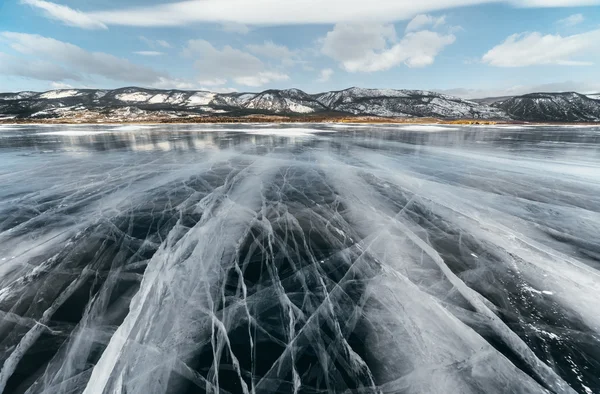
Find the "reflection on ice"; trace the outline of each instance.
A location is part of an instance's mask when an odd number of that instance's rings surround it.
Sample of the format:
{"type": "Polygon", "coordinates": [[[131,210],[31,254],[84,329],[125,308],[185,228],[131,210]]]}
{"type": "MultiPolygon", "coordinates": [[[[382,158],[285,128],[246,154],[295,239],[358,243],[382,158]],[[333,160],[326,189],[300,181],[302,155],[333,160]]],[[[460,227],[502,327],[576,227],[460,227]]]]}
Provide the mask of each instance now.
{"type": "Polygon", "coordinates": [[[53,131],[39,133],[36,135],[45,136],[53,136],[51,135],[60,136],[70,136],[75,137],[92,135],[101,134],[109,132],[110,131],[87,130],[76,130],[69,129],[65,130],[53,131]]]}
{"type": "Polygon", "coordinates": [[[0,146],[0,348],[0,388],[6,393],[332,393],[600,393],[600,317],[596,307],[600,286],[600,154],[597,129],[570,131],[546,128],[527,130],[443,127],[439,130],[384,127],[296,126],[148,126],[59,128],[13,127],[3,131],[0,146]]]}
{"type": "Polygon", "coordinates": [[[432,125],[410,125],[408,126],[402,126],[401,125],[400,130],[414,131],[419,132],[428,132],[449,131],[453,131],[458,130],[458,128],[446,126],[432,125]]]}

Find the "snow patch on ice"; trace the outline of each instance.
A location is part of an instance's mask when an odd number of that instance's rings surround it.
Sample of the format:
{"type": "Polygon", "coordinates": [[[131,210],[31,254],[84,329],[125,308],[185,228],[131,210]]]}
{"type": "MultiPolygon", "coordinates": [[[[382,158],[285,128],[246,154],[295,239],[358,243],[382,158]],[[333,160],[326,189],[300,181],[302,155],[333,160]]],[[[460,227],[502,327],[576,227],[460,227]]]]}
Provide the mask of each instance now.
{"type": "Polygon", "coordinates": [[[533,325],[529,325],[531,329],[540,334],[554,340],[558,340],[561,338],[556,334],[552,333],[541,329],[533,325]]]}
{"type": "Polygon", "coordinates": [[[554,293],[550,291],[546,290],[542,290],[542,291],[536,289],[530,286],[526,286],[525,285],[524,290],[534,294],[553,295],[554,293]]]}
{"type": "Polygon", "coordinates": [[[520,125],[495,125],[491,127],[498,129],[515,130],[524,130],[532,126],[520,125]]]}
{"type": "Polygon", "coordinates": [[[143,125],[139,124],[141,125],[131,125],[119,126],[115,128],[112,130],[110,131],[131,131],[145,129],[149,129],[155,127],[151,125],[143,125]]]}
{"type": "Polygon", "coordinates": [[[407,126],[401,126],[400,129],[409,131],[424,132],[428,132],[449,131],[458,130],[458,128],[454,127],[443,126],[435,125],[411,125],[407,126]]]}

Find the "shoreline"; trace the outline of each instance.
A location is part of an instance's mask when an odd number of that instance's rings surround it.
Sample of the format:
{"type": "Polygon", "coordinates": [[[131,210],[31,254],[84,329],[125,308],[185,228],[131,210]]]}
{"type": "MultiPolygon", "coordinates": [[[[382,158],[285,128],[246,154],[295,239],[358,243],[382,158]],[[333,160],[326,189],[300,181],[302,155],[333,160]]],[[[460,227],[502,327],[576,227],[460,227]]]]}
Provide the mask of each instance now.
{"type": "Polygon", "coordinates": [[[18,119],[0,119],[0,124],[124,124],[239,124],[268,123],[272,124],[283,123],[303,123],[362,124],[366,123],[373,124],[484,124],[495,124],[508,122],[499,120],[455,119],[451,120],[432,118],[389,118],[365,116],[349,117],[303,116],[279,116],[251,115],[238,117],[205,117],[171,118],[122,119],[116,120],[90,117],[80,118],[18,119]]]}
{"type": "Polygon", "coordinates": [[[393,125],[420,125],[491,126],[600,126],[600,122],[532,122],[501,120],[453,119],[454,120],[430,118],[390,118],[368,117],[342,117],[338,118],[326,117],[297,117],[275,116],[248,116],[244,117],[228,117],[184,118],[173,119],[167,118],[114,120],[96,119],[78,119],[74,118],[56,119],[0,119],[0,126],[37,125],[89,125],[172,125],[231,124],[247,125],[252,124],[343,124],[350,125],[354,124],[393,125]]]}

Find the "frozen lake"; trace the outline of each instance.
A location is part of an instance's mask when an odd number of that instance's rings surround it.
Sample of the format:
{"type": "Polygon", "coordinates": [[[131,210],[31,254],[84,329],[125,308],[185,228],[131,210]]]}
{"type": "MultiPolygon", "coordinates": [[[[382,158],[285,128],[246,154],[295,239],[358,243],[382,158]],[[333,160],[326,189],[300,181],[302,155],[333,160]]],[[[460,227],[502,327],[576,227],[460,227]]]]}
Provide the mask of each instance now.
{"type": "Polygon", "coordinates": [[[457,126],[225,125],[99,126],[0,126],[0,392],[13,394],[288,393],[407,393],[431,394],[478,393],[600,393],[600,128],[586,127],[457,126]]]}

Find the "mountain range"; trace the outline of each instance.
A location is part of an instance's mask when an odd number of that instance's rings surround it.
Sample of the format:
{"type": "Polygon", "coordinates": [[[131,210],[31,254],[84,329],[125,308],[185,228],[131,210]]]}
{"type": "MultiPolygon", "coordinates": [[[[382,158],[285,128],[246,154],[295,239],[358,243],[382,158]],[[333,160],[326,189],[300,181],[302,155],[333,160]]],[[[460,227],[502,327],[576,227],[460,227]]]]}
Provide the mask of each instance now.
{"type": "Polygon", "coordinates": [[[0,120],[40,120],[121,121],[163,119],[177,119],[207,117],[237,117],[249,115],[309,116],[351,116],[394,118],[422,118],[515,121],[542,122],[600,122],[600,94],[586,95],[572,92],[566,93],[537,93],[520,96],[467,100],[434,92],[415,90],[374,89],[352,88],[315,94],[308,94],[298,89],[268,90],[258,93],[218,93],[203,91],[162,90],[129,87],[113,90],[83,89],[67,89],[42,92],[0,93],[0,120]]]}

